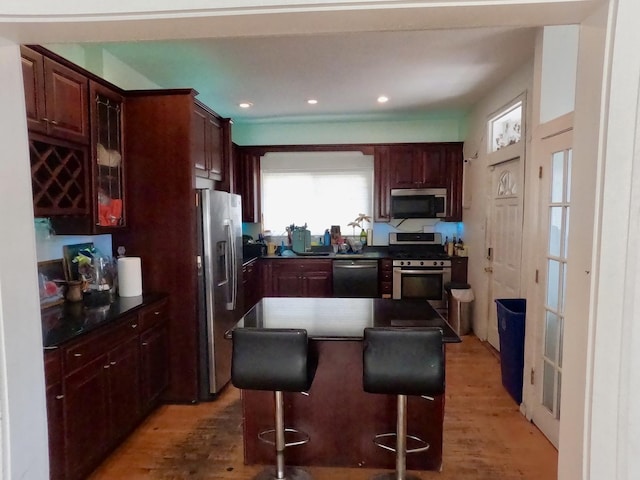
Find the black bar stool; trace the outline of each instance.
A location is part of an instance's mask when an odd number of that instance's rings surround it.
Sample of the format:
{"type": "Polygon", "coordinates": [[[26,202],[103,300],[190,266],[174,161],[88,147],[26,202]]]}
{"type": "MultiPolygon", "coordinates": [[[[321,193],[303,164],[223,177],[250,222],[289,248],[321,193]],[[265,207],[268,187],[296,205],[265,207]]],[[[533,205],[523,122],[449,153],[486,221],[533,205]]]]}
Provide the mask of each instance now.
{"type": "Polygon", "coordinates": [[[445,377],[443,338],[442,328],[365,328],[364,333],[363,362],[363,389],[369,393],[390,394],[397,395],[397,423],[396,432],[379,434],[374,437],[374,444],[396,453],[396,471],[392,473],[385,473],[374,476],[375,480],[420,480],[416,477],[406,474],[406,454],[427,451],[429,444],[416,436],[407,434],[407,417],[406,413],[407,395],[415,395],[433,398],[444,393],[445,377]],[[389,437],[396,437],[395,447],[385,444],[383,440],[389,437]],[[409,449],[407,448],[407,438],[415,441],[418,447],[409,449]]]}
{"type": "Polygon", "coordinates": [[[254,479],[259,480],[281,479],[302,480],[313,478],[306,471],[298,468],[284,468],[284,451],[286,447],[303,444],[309,442],[309,436],[291,428],[284,428],[284,399],[283,392],[307,392],[311,386],[317,366],[317,359],[309,350],[306,329],[281,329],[239,328],[232,331],[233,352],[232,357],[231,378],[233,385],[240,389],[274,391],[275,407],[275,428],[261,432],[259,436],[260,440],[276,445],[276,468],[269,468],[259,473],[254,479]],[[298,434],[302,439],[287,443],[285,439],[285,433],[298,434]],[[267,436],[275,433],[275,441],[269,440],[267,436]]]}

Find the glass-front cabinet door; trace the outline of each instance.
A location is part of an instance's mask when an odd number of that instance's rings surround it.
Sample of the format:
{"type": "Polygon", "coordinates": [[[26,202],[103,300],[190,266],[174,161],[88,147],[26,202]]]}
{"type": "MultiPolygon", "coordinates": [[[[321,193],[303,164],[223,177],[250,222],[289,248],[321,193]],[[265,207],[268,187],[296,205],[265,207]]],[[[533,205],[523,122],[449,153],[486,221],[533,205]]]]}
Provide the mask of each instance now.
{"type": "Polygon", "coordinates": [[[124,100],[122,96],[100,84],[90,81],[90,90],[92,127],[93,181],[94,223],[99,231],[103,228],[116,228],[126,226],[125,203],[125,176],[123,148],[122,127],[124,100]]]}

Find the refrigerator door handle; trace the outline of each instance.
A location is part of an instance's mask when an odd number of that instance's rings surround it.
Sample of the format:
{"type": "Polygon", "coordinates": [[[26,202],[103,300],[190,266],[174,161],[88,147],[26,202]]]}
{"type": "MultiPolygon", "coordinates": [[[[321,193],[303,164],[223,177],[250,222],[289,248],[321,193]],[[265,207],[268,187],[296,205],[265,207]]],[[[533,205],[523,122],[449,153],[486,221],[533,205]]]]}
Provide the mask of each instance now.
{"type": "Polygon", "coordinates": [[[226,234],[225,270],[227,278],[227,286],[226,297],[227,301],[226,306],[226,310],[233,310],[235,307],[234,288],[235,280],[235,263],[234,256],[235,249],[233,239],[233,227],[231,219],[225,219],[224,223],[226,234]]]}
{"type": "Polygon", "coordinates": [[[232,285],[231,287],[232,295],[231,306],[230,310],[235,310],[237,305],[238,281],[238,251],[235,236],[235,229],[236,227],[232,219],[230,219],[230,241],[232,253],[231,258],[232,285]]]}

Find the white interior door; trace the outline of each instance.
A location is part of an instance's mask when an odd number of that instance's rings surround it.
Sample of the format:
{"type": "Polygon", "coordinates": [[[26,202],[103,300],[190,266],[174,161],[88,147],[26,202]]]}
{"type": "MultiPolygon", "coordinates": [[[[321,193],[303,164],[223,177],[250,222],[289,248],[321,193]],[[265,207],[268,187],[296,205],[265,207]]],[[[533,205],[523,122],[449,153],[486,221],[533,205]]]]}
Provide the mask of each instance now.
{"type": "Polygon", "coordinates": [[[567,270],[568,242],[570,211],[570,180],[572,160],[572,130],[543,140],[541,144],[542,169],[540,199],[540,244],[543,249],[540,254],[539,285],[540,316],[534,319],[537,333],[534,384],[535,398],[531,418],[557,449],[558,443],[562,373],[562,352],[564,324],[564,313],[567,270]]]}
{"type": "Polygon", "coordinates": [[[519,157],[490,167],[492,195],[489,230],[490,234],[491,283],[489,308],[488,341],[495,348],[499,350],[499,339],[495,299],[520,297],[520,279],[523,220],[523,189],[524,185],[521,159],[519,157]]]}

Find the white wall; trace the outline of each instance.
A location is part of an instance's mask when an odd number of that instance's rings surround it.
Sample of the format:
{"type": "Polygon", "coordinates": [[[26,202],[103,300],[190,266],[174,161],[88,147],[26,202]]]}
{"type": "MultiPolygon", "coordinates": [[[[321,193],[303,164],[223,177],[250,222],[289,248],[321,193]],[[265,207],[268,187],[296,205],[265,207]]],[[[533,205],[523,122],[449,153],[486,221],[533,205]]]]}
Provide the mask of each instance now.
{"type": "MultiPolygon", "coordinates": [[[[469,265],[468,278],[475,295],[473,326],[474,333],[481,339],[487,339],[487,326],[490,308],[496,308],[489,301],[489,288],[490,276],[483,269],[489,265],[485,255],[487,244],[488,203],[490,180],[488,167],[494,160],[495,155],[487,154],[487,122],[491,115],[523,93],[527,94],[531,92],[533,77],[533,57],[513,74],[489,93],[481,102],[474,107],[469,119],[469,131],[464,148],[464,157],[470,160],[465,164],[465,190],[467,197],[463,211],[463,219],[465,231],[465,243],[469,248],[469,265]]],[[[527,129],[530,122],[525,118],[524,141],[528,144],[530,135],[527,129]]],[[[531,101],[526,101],[526,105],[530,105],[531,101]]]]}
{"type": "Polygon", "coordinates": [[[0,143],[4,152],[0,157],[0,278],[0,406],[2,417],[2,471],[0,477],[7,479],[48,479],[48,458],[41,322],[35,262],[35,243],[25,108],[19,47],[0,42],[0,103],[3,113],[0,117],[0,143]]]}
{"type": "Polygon", "coordinates": [[[544,28],[543,47],[544,54],[542,58],[540,109],[540,123],[544,123],[559,117],[574,110],[575,104],[575,86],[576,82],[579,34],[579,25],[552,26],[544,28]]]}

